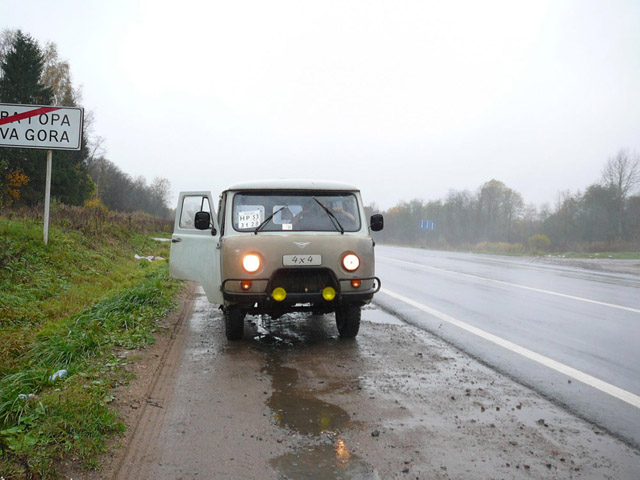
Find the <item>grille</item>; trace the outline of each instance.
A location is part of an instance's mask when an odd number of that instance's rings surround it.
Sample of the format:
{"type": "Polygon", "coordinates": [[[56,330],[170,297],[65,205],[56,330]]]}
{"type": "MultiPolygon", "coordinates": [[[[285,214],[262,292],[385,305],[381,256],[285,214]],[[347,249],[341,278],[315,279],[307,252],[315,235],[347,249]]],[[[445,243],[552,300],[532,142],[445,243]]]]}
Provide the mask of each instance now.
{"type": "Polygon", "coordinates": [[[323,268],[297,268],[295,269],[280,269],[273,274],[271,282],[271,289],[278,287],[283,287],[288,293],[320,293],[325,287],[330,286],[337,290],[340,289],[331,270],[323,268]]]}

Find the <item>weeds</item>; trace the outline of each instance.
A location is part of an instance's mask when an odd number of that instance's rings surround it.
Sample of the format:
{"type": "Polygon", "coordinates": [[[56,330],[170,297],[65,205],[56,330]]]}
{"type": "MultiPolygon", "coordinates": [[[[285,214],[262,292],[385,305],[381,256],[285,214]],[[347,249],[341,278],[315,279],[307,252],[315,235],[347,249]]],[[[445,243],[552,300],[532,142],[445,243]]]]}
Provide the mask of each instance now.
{"type": "Polygon", "coordinates": [[[120,359],[112,354],[115,348],[139,348],[152,342],[156,321],[173,308],[173,298],[181,286],[167,277],[167,262],[151,263],[134,259],[134,254],[168,257],[168,246],[149,239],[149,234],[163,235],[152,230],[158,226],[148,216],[116,215],[101,209],[96,212],[57,205],[53,211],[49,246],[41,243],[42,228],[34,211],[14,211],[0,218],[0,475],[7,480],[17,478],[55,478],[55,462],[63,458],[82,462],[88,468],[95,467],[95,455],[104,450],[107,437],[124,428],[110,402],[109,389],[122,380],[124,374],[120,369],[120,359]],[[68,373],[52,382],[52,373],[64,369],[68,373]]]}

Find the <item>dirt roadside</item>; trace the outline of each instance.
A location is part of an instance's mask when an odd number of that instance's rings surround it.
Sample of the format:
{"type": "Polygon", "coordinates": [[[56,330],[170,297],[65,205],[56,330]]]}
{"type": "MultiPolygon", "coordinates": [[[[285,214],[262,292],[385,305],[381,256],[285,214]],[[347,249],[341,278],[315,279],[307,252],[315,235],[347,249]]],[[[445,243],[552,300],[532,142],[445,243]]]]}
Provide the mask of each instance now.
{"type": "Polygon", "coordinates": [[[230,343],[225,340],[220,313],[192,285],[180,311],[168,319],[166,335],[127,366],[137,377],[130,386],[118,388],[113,394],[130,428],[127,434],[115,442],[122,446],[104,459],[102,472],[67,471],[68,479],[198,478],[243,479],[316,478],[382,479],[393,478],[441,479],[460,478],[604,478],[620,479],[640,477],[640,453],[557,407],[534,392],[485,367],[431,335],[404,324],[372,306],[364,311],[360,336],[353,342],[337,339],[332,316],[314,317],[287,316],[264,324],[255,316],[242,341],[230,343]]]}
{"type": "Polygon", "coordinates": [[[578,268],[586,270],[592,270],[600,272],[616,273],[640,275],[640,260],[636,259],[621,259],[599,258],[570,258],[554,255],[547,255],[549,256],[531,257],[531,262],[578,268]]]}

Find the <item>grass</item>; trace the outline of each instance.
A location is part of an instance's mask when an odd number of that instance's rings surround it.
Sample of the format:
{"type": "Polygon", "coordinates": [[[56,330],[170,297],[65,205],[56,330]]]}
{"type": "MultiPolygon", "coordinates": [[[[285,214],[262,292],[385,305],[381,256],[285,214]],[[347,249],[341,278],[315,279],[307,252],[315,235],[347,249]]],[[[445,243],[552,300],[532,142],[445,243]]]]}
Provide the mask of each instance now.
{"type": "Polygon", "coordinates": [[[173,299],[181,287],[179,283],[168,279],[167,261],[150,262],[133,258],[135,254],[168,257],[168,243],[152,241],[151,236],[164,236],[148,218],[138,222],[127,216],[96,217],[84,211],[75,211],[66,216],[58,211],[57,221],[50,228],[50,245],[43,246],[41,225],[30,214],[0,217],[0,475],[6,479],[39,478],[56,478],[55,464],[63,459],[82,462],[87,468],[96,467],[96,454],[104,451],[108,436],[125,429],[115,410],[110,407],[110,388],[126,380],[116,349],[136,349],[152,343],[157,320],[163,318],[174,306],[173,299]],[[53,373],[66,369],[62,378],[52,379],[53,373]]]}

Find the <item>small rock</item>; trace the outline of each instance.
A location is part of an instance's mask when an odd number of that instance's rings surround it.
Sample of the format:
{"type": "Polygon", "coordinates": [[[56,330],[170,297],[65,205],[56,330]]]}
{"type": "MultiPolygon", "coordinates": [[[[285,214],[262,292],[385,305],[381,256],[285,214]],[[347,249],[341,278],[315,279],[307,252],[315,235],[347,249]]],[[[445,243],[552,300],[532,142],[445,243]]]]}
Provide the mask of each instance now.
{"type": "Polygon", "coordinates": [[[379,430],[375,430],[371,432],[371,436],[374,437],[378,437],[380,436],[380,432],[379,430]]]}

